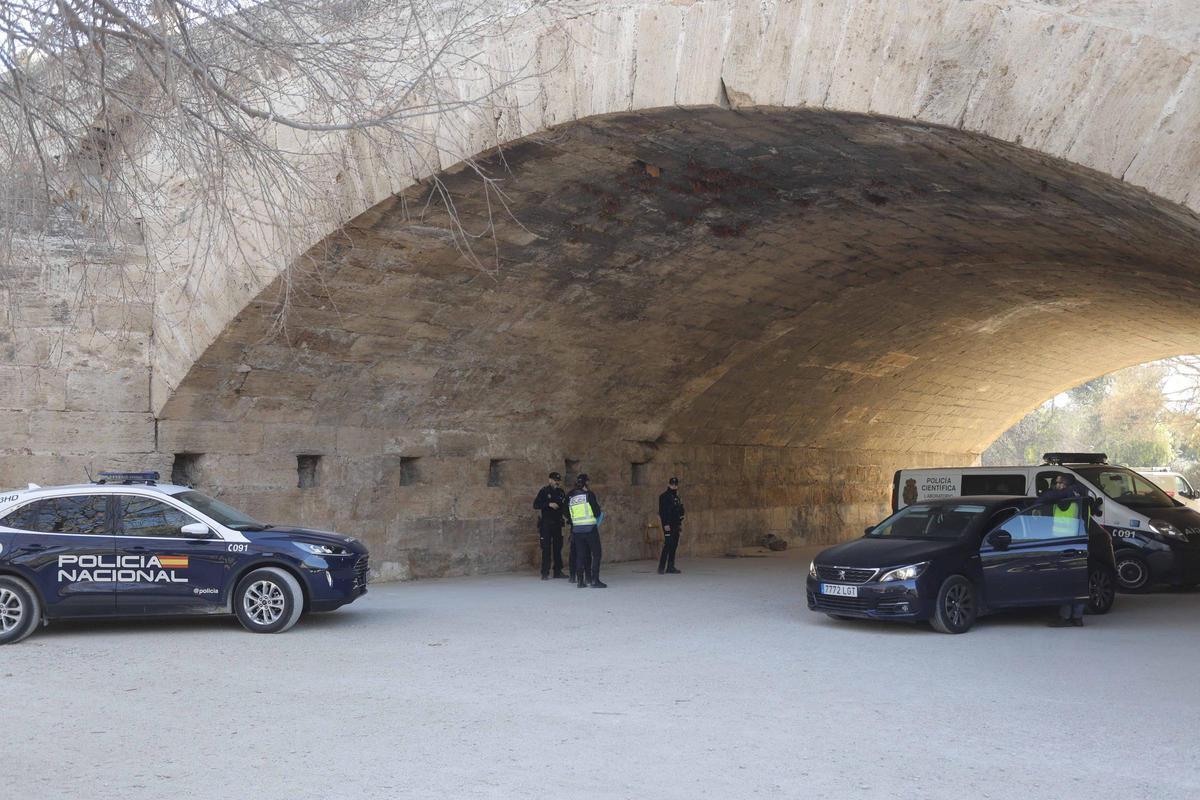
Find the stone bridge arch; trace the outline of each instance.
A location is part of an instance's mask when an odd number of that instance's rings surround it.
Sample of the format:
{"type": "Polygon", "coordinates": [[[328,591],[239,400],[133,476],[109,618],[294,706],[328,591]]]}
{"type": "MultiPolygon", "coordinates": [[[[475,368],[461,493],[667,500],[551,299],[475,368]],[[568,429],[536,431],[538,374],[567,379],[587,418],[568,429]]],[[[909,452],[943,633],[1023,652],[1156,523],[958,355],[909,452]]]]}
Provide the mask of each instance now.
{"type": "Polygon", "coordinates": [[[672,2],[573,3],[562,25],[516,33],[488,54],[500,66],[537,52],[541,75],[517,88],[478,126],[445,123],[440,147],[424,153],[375,154],[348,140],[326,166],[333,191],[295,228],[226,230],[202,244],[219,255],[200,282],[164,288],[155,300],[151,380],[155,459],[262,515],[307,521],[367,536],[383,576],[402,577],[514,567],[528,562],[533,545],[529,496],[549,468],[592,473],[610,514],[609,555],[628,558],[652,554],[654,496],[669,474],[681,474],[691,498],[688,542],[694,552],[720,552],[769,531],[820,542],[841,538],[880,515],[894,468],[969,461],[1018,416],[1062,389],[1123,365],[1200,350],[1198,240],[1196,43],[1200,19],[1182,0],[1139,10],[1118,2],[999,0],[672,2]],[[513,212],[496,223],[497,270],[481,270],[446,239],[443,212],[408,213],[435,174],[452,190],[464,221],[482,223],[488,204],[459,160],[474,155],[503,179],[513,212]],[[301,257],[312,267],[292,285],[292,312],[281,330],[273,323],[285,269],[301,257]]]}
{"type": "Polygon", "coordinates": [[[1067,4],[1037,0],[912,0],[900,4],[859,0],[563,0],[553,26],[537,21],[489,44],[486,59],[501,75],[530,60],[537,75],[514,86],[490,113],[438,123],[430,136],[441,144],[425,152],[373,153],[354,140],[332,144],[326,169],[333,192],[306,205],[304,217],[286,230],[257,228],[209,232],[206,241],[176,250],[217,254],[199,280],[167,285],[156,300],[151,407],[159,413],[190,368],[245,306],[303,254],[342,225],[416,183],[486,150],[595,116],[668,107],[803,108],[879,115],[982,134],[1107,174],[1194,210],[1200,207],[1200,138],[1196,135],[1200,101],[1197,67],[1200,19],[1188,0],[1168,0],[1143,8],[1109,0],[1081,0],[1067,4]]]}

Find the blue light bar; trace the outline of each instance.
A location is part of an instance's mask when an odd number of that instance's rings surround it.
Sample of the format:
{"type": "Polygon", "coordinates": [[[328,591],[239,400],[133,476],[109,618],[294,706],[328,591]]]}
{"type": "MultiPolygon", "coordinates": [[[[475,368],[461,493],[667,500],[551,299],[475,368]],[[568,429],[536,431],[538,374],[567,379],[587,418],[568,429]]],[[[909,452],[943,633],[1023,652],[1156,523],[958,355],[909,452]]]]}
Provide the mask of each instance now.
{"type": "Polygon", "coordinates": [[[100,483],[111,482],[131,483],[136,482],[143,482],[150,483],[157,482],[160,478],[160,473],[155,471],[139,472],[119,472],[103,471],[99,473],[100,477],[100,483]]]}

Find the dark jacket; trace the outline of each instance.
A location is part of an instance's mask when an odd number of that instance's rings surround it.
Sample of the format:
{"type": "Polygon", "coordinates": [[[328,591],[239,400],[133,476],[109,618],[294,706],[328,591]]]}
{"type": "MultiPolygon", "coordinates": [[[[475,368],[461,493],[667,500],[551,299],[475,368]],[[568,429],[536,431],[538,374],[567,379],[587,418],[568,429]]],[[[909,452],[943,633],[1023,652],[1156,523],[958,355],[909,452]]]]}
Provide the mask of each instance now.
{"type": "Polygon", "coordinates": [[[669,488],[659,496],[659,517],[663,526],[669,526],[673,532],[682,524],[685,514],[684,505],[677,491],[669,488]]]}
{"type": "Polygon", "coordinates": [[[567,494],[560,488],[549,484],[541,488],[533,503],[533,509],[540,511],[540,524],[544,526],[561,528],[566,512],[567,494]],[[548,507],[551,502],[559,504],[557,509],[548,507]]]}
{"type": "MultiPolygon", "coordinates": [[[[570,499],[586,493],[587,501],[591,506],[594,516],[598,519],[601,513],[601,508],[595,495],[592,491],[576,488],[568,496],[568,506],[570,499]]],[[[598,529],[595,525],[576,526],[572,523],[572,533],[589,533],[598,529]]]]}

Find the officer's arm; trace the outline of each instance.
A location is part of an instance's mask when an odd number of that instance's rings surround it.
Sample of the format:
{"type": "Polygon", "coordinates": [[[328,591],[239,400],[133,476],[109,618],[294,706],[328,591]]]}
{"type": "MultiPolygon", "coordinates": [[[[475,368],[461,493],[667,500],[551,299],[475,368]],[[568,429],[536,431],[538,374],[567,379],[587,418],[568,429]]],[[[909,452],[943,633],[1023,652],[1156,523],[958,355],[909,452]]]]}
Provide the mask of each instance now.
{"type": "Polygon", "coordinates": [[[671,521],[670,516],[671,509],[670,504],[670,498],[664,494],[659,497],[659,513],[660,521],[665,530],[669,530],[671,521]]]}
{"type": "Polygon", "coordinates": [[[595,494],[589,491],[587,496],[589,504],[591,505],[594,515],[598,517],[601,512],[601,508],[595,495],[595,494]]]}
{"type": "Polygon", "coordinates": [[[542,510],[546,504],[546,497],[547,493],[544,486],[537,495],[533,503],[533,508],[536,510],[542,510]]]}

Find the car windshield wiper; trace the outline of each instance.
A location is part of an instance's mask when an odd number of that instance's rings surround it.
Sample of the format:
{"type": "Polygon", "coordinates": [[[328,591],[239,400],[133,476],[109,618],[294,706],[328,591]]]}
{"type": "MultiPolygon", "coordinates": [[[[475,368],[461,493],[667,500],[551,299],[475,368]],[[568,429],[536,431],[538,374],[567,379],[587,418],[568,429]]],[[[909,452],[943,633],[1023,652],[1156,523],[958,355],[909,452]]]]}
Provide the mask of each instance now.
{"type": "Polygon", "coordinates": [[[255,523],[236,523],[226,526],[236,531],[247,532],[267,531],[275,527],[274,525],[255,523]]]}

